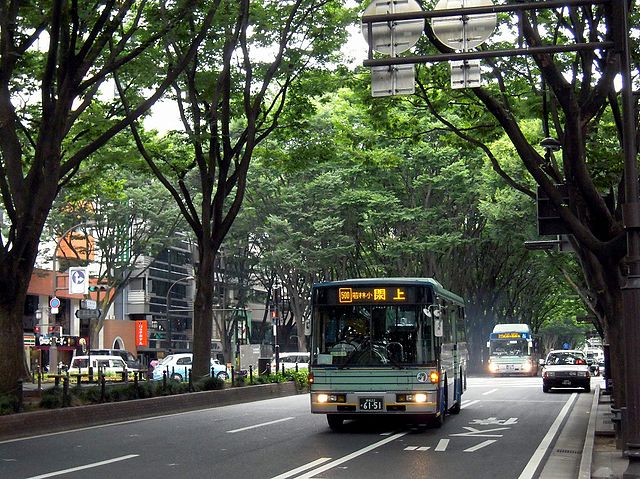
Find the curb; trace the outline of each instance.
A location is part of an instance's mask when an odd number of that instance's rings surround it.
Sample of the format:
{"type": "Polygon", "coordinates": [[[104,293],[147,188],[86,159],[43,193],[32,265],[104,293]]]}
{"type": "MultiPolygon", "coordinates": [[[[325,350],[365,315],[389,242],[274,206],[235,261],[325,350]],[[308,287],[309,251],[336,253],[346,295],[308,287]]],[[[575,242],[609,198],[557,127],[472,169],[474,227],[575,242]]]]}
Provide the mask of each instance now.
{"type": "Polygon", "coordinates": [[[593,460],[593,454],[597,415],[598,404],[600,399],[600,385],[597,384],[594,392],[586,434],[578,474],[578,479],[591,479],[591,468],[593,460]]]}
{"type": "Polygon", "coordinates": [[[52,433],[92,426],[108,424],[154,416],[211,408],[294,395],[298,394],[294,381],[265,384],[183,394],[125,401],[13,414],[0,417],[0,441],[23,438],[35,435],[52,433]]]}

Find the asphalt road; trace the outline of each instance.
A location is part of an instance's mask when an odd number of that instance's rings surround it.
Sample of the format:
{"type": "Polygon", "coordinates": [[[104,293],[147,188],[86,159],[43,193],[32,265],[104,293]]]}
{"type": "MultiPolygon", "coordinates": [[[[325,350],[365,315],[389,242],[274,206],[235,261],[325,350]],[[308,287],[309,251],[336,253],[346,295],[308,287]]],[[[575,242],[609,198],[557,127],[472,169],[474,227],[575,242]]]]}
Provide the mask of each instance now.
{"type": "Polygon", "coordinates": [[[489,479],[526,479],[538,477],[551,448],[553,439],[582,392],[565,390],[542,393],[541,378],[469,378],[469,388],[464,395],[461,414],[448,416],[443,428],[435,429],[386,421],[347,421],[343,432],[336,433],[329,430],[324,416],[310,414],[308,394],[159,417],[17,440],[0,442],[0,479],[36,479],[53,477],[65,479],[224,478],[264,478],[268,479],[303,478],[329,479],[376,478],[489,479]]]}

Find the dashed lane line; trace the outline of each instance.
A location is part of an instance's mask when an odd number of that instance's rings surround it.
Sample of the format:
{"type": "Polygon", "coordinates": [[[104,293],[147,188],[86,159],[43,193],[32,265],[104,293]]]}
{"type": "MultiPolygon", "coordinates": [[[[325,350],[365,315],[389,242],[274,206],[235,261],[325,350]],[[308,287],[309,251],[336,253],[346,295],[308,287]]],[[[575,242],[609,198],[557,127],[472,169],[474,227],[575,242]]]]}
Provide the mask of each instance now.
{"type": "Polygon", "coordinates": [[[35,476],[32,476],[26,479],[44,479],[52,477],[59,476],[73,472],[94,468],[134,458],[140,455],[134,454],[118,457],[107,460],[84,465],[72,468],[56,471],[35,476]]]}

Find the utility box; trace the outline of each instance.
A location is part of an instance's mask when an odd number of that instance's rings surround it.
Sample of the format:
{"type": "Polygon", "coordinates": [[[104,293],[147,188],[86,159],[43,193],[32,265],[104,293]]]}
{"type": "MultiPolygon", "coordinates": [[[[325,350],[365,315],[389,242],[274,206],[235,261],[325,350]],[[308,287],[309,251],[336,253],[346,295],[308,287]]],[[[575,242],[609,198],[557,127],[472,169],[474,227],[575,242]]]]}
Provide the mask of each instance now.
{"type": "Polygon", "coordinates": [[[249,367],[252,365],[254,372],[258,366],[258,360],[261,356],[260,351],[260,344],[248,344],[246,345],[240,345],[240,370],[249,370],[249,367]]]}

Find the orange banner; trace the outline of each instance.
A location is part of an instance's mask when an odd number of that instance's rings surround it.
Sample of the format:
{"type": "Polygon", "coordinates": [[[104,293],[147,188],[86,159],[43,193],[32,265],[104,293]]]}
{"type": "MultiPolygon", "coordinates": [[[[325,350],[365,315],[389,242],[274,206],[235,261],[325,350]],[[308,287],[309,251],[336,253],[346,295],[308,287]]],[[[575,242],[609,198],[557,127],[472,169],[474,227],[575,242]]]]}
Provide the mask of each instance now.
{"type": "Polygon", "coordinates": [[[148,326],[146,320],[136,320],[136,346],[148,346],[148,326]]]}

